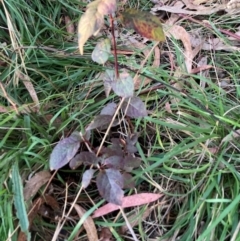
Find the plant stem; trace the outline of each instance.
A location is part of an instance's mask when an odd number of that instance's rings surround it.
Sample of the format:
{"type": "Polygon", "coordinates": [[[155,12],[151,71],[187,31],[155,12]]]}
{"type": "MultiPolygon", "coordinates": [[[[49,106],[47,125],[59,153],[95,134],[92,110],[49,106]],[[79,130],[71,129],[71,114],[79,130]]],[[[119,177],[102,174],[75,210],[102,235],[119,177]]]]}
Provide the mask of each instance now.
{"type": "Polygon", "coordinates": [[[113,43],[114,57],[115,67],[115,71],[116,79],[120,78],[119,77],[118,64],[117,54],[116,47],[116,43],[114,31],[114,21],[112,16],[110,13],[110,20],[111,20],[110,22],[112,34],[113,39],[113,43]]]}

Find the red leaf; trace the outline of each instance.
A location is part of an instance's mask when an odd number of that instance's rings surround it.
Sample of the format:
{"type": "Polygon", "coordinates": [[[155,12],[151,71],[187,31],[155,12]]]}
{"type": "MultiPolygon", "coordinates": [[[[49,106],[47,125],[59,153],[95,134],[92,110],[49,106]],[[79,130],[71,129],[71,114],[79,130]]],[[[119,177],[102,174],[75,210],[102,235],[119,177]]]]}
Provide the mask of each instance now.
{"type": "Polygon", "coordinates": [[[121,174],[118,170],[112,169],[107,169],[105,170],[100,172],[97,177],[96,181],[97,187],[101,196],[109,202],[117,205],[121,205],[122,204],[123,192],[122,190],[123,186],[123,178],[121,174]]]}
{"type": "Polygon", "coordinates": [[[126,115],[132,118],[135,118],[144,117],[148,115],[147,112],[145,105],[139,97],[132,97],[129,102],[129,98],[126,99],[123,103],[122,108],[126,115]]]}
{"type": "MultiPolygon", "coordinates": [[[[155,201],[161,197],[163,196],[163,194],[145,193],[140,193],[142,194],[137,194],[125,197],[124,196],[122,202],[122,206],[123,208],[139,206],[145,204],[155,201]]],[[[102,216],[119,209],[119,206],[111,203],[109,203],[96,210],[94,213],[92,217],[95,218],[102,216]]]]}
{"type": "Polygon", "coordinates": [[[54,148],[52,154],[51,152],[50,161],[50,168],[51,170],[55,170],[59,169],[68,163],[75,155],[79,148],[80,144],[81,138],[78,132],[74,132],[67,138],[65,138],[58,143],[54,148]]]}

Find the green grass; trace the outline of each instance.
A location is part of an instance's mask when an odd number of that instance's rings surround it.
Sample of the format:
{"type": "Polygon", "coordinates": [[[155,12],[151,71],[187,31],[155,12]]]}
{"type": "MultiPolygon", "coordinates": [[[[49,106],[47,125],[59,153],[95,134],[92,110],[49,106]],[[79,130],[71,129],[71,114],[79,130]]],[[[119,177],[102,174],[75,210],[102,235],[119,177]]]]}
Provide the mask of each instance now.
{"type": "MultiPolygon", "coordinates": [[[[125,213],[129,220],[136,219],[140,221],[132,228],[139,240],[154,240],[240,241],[238,230],[240,223],[239,203],[240,199],[240,153],[239,138],[234,137],[222,142],[223,138],[240,128],[240,114],[239,101],[240,91],[239,76],[240,56],[238,51],[227,52],[222,50],[210,51],[201,50],[194,60],[207,55],[209,65],[214,66],[206,77],[196,74],[187,74],[184,67],[183,47],[180,41],[169,39],[161,47],[161,64],[159,68],[152,68],[154,56],[150,56],[141,72],[154,78],[152,82],[136,91],[147,106],[149,113],[148,117],[131,121],[133,128],[122,125],[117,129],[113,129],[109,137],[123,136],[128,133],[128,128],[141,133],[137,146],[139,155],[142,159],[141,168],[132,171],[137,184],[135,189],[126,191],[125,195],[144,192],[164,193],[163,199],[152,205],[126,209],[125,213]],[[165,86],[151,92],[151,87],[164,82],[171,85],[172,81],[182,84],[182,90],[187,96],[165,86]],[[181,78],[174,77],[169,58],[170,51],[173,56],[175,67],[181,66],[181,78]],[[229,81],[227,88],[221,88],[218,83],[224,80],[229,81]],[[171,112],[165,107],[171,102],[171,112]]],[[[78,52],[76,37],[66,32],[64,17],[67,13],[75,26],[84,10],[85,4],[78,0],[54,1],[35,1],[9,0],[0,3],[0,47],[0,67],[2,88],[0,88],[0,143],[0,213],[1,221],[0,230],[1,240],[17,240],[16,229],[19,223],[14,205],[14,193],[12,171],[14,165],[18,165],[21,179],[24,187],[29,175],[49,168],[49,158],[54,146],[63,136],[67,136],[75,130],[82,131],[109,101],[119,103],[119,98],[112,93],[106,99],[102,82],[96,79],[97,74],[112,66],[102,67],[91,60],[91,53],[97,41],[96,37],[92,38],[85,44],[83,57],[78,52]],[[33,100],[19,73],[28,76],[38,97],[39,105],[33,100]]],[[[75,170],[64,169],[59,171],[52,181],[53,194],[60,207],[58,215],[62,215],[64,204],[69,208],[80,187],[83,168],[75,170]],[[68,201],[64,198],[68,191],[68,201]]],[[[240,18],[220,13],[203,17],[211,22],[212,30],[186,20],[178,23],[190,32],[194,32],[196,28],[201,28],[204,36],[217,36],[230,46],[232,44],[218,28],[225,29],[235,32],[240,18]]],[[[58,224],[54,217],[55,213],[50,217],[43,217],[40,213],[32,225],[32,240],[51,240],[58,224]]],[[[119,228],[126,225],[123,215],[115,213],[94,220],[96,227],[109,227],[116,240],[129,240],[131,233],[120,234],[119,228]]],[[[78,204],[87,211],[87,217],[103,202],[94,184],[80,194],[78,204]]],[[[70,241],[85,221],[70,214],[72,220],[65,222],[62,235],[70,241]]],[[[119,62],[139,68],[144,56],[139,49],[129,46],[133,52],[133,56],[119,55],[119,62]]],[[[148,10],[154,5],[149,1],[144,0],[137,3],[131,0],[125,7],[133,7],[148,10]]],[[[92,146],[97,147],[100,143],[104,133],[95,131],[92,135],[92,146]]],[[[84,230],[77,240],[87,240],[84,230]]],[[[120,26],[119,33],[123,34],[127,31],[120,26]]],[[[33,199],[41,196],[42,188],[33,199]]],[[[147,44],[150,50],[153,45],[150,41],[147,44]]],[[[122,44],[123,40],[119,38],[117,44],[122,44]]]]}

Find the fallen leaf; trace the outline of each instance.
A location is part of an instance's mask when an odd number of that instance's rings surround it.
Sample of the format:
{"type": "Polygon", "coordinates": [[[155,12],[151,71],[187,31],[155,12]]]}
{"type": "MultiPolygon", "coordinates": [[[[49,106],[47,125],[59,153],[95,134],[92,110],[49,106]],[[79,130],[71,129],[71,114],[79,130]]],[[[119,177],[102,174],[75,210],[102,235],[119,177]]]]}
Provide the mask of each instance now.
{"type": "Polygon", "coordinates": [[[27,201],[32,197],[36,196],[35,195],[38,191],[44,184],[48,182],[48,181],[51,177],[51,175],[49,171],[42,171],[37,173],[29,180],[28,180],[24,188],[23,192],[24,196],[24,200],[27,201]]]}
{"type": "Polygon", "coordinates": [[[55,170],[59,169],[65,165],[74,157],[80,146],[81,137],[80,136],[78,132],[73,132],[69,137],[65,138],[58,143],[54,148],[51,154],[50,159],[50,170],[55,170]]]}
{"type": "Polygon", "coordinates": [[[221,147],[222,145],[222,144],[226,142],[230,142],[234,140],[235,139],[240,137],[240,129],[236,130],[234,132],[230,133],[223,138],[220,144],[221,147]]]}
{"type": "Polygon", "coordinates": [[[226,4],[221,4],[221,5],[210,7],[206,7],[202,8],[199,10],[193,11],[185,9],[180,8],[182,7],[170,6],[164,5],[155,7],[151,9],[154,12],[160,11],[164,11],[174,13],[192,15],[210,15],[212,14],[226,9],[226,4]]]}
{"type": "Polygon", "coordinates": [[[122,190],[123,186],[123,178],[121,174],[118,170],[112,169],[105,169],[107,170],[100,171],[97,177],[96,182],[98,190],[101,196],[106,200],[111,203],[113,203],[117,205],[122,205],[123,194],[124,194],[122,190]]]}
{"type": "Polygon", "coordinates": [[[112,241],[112,239],[113,237],[111,232],[109,228],[105,227],[103,228],[102,228],[100,233],[99,240],[100,241],[112,241]]]}
{"type": "Polygon", "coordinates": [[[126,9],[125,11],[120,14],[120,19],[123,23],[126,28],[133,28],[136,32],[149,39],[155,40],[158,41],[165,41],[165,36],[163,31],[161,22],[158,17],[157,17],[146,11],[142,11],[134,9],[126,9]]]}
{"type": "Polygon", "coordinates": [[[188,73],[191,73],[193,57],[194,57],[191,43],[190,39],[190,35],[188,33],[183,27],[176,25],[169,27],[167,34],[169,36],[171,36],[178,40],[181,40],[185,49],[184,53],[186,69],[187,69],[188,73]]]}
{"type": "MultiPolygon", "coordinates": [[[[139,194],[135,194],[130,196],[124,197],[123,196],[122,205],[123,208],[141,206],[139,205],[147,204],[156,200],[163,196],[163,194],[146,193],[143,193],[139,194]]],[[[94,213],[92,217],[95,218],[102,216],[119,209],[119,206],[111,203],[109,203],[96,210],[94,213]]]]}
{"type": "Polygon", "coordinates": [[[235,9],[233,10],[240,8],[240,1],[238,0],[230,0],[227,4],[227,8],[232,10],[235,9]]]}
{"type": "Polygon", "coordinates": [[[75,31],[74,25],[72,21],[69,16],[65,15],[64,18],[64,20],[66,27],[67,34],[68,32],[71,36],[69,37],[72,37],[74,35],[75,31]]]}
{"type": "Polygon", "coordinates": [[[203,42],[203,40],[199,35],[199,37],[192,35],[190,37],[191,44],[193,47],[197,47],[200,43],[201,45],[201,49],[203,50],[210,51],[214,50],[214,51],[218,50],[233,51],[239,51],[240,49],[239,47],[233,46],[224,43],[221,39],[217,38],[207,39],[203,42]]]}
{"type": "MultiPolygon", "coordinates": [[[[88,239],[88,241],[97,241],[98,239],[97,230],[94,222],[91,216],[89,216],[84,220],[83,225],[86,231],[88,239]]],[[[75,204],[73,205],[77,212],[80,218],[81,218],[85,215],[86,211],[82,207],[77,204],[75,204]]]]}

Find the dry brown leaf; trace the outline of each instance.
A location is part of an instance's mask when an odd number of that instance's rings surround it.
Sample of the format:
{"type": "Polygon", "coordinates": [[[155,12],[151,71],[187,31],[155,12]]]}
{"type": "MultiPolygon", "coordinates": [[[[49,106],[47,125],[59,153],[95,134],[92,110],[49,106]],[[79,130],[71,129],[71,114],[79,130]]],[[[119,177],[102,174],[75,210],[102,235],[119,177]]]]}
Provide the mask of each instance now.
{"type": "MultiPolygon", "coordinates": [[[[88,239],[88,241],[97,241],[98,239],[98,237],[96,227],[94,222],[92,218],[93,217],[88,216],[83,223],[83,225],[86,231],[88,239]]],[[[82,207],[77,204],[74,204],[74,208],[75,208],[80,218],[84,217],[83,216],[86,212],[82,207]]]]}
{"type": "Polygon", "coordinates": [[[67,34],[68,32],[70,35],[74,35],[75,31],[74,25],[69,16],[65,15],[64,18],[65,23],[66,27],[67,34]]]}
{"type": "Polygon", "coordinates": [[[198,37],[191,35],[190,37],[191,45],[194,47],[199,46],[197,45],[202,44],[201,46],[202,50],[212,51],[213,50],[217,50],[234,51],[239,51],[240,49],[239,47],[227,45],[220,39],[219,38],[207,39],[204,43],[200,36],[198,37]]]}
{"type": "Polygon", "coordinates": [[[238,9],[240,8],[240,0],[232,0],[228,2],[227,7],[227,8],[232,10],[235,9],[233,10],[238,9]]]}
{"type": "Polygon", "coordinates": [[[210,9],[208,8],[210,7],[206,7],[203,5],[197,5],[192,2],[192,0],[182,0],[186,7],[185,7],[186,9],[197,10],[202,11],[210,9]]]}
{"type": "Polygon", "coordinates": [[[15,73],[15,74],[17,78],[22,80],[32,99],[37,107],[38,109],[40,105],[39,103],[39,100],[33,85],[31,81],[30,77],[18,70],[15,73]]]}
{"type": "Polygon", "coordinates": [[[27,182],[24,188],[24,198],[26,201],[28,200],[35,195],[42,186],[46,183],[47,183],[51,176],[50,172],[48,171],[42,171],[37,173],[28,181],[27,182]]]}
{"type": "MultiPolygon", "coordinates": [[[[165,22],[166,25],[170,25],[170,26],[175,24],[180,17],[178,14],[172,13],[170,18],[165,22]]],[[[174,7],[178,8],[182,8],[184,5],[182,1],[177,1],[174,5],[174,7]]]]}
{"type": "Polygon", "coordinates": [[[155,12],[158,11],[164,11],[174,13],[192,15],[210,15],[212,14],[226,9],[226,4],[222,4],[217,6],[211,7],[200,8],[202,9],[200,10],[194,11],[188,10],[173,6],[161,6],[152,8],[151,10],[155,12]]]}
{"type": "Polygon", "coordinates": [[[239,129],[237,130],[236,130],[233,132],[225,136],[222,140],[220,146],[224,143],[226,142],[230,142],[234,140],[235,139],[240,137],[240,129],[239,129]]]}
{"type": "Polygon", "coordinates": [[[209,0],[194,0],[193,3],[193,4],[198,5],[209,2],[209,0]]]}
{"type": "Polygon", "coordinates": [[[112,237],[113,237],[111,232],[109,228],[105,227],[103,229],[102,227],[99,237],[99,241],[112,241],[112,237]]]}
{"type": "Polygon", "coordinates": [[[188,74],[189,73],[191,73],[193,57],[193,52],[191,43],[190,39],[190,35],[188,33],[183,27],[176,25],[171,27],[170,27],[167,32],[167,36],[171,36],[178,40],[181,40],[184,46],[185,50],[184,54],[185,58],[185,62],[188,74]]]}

